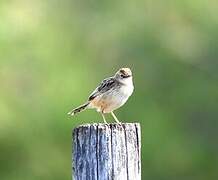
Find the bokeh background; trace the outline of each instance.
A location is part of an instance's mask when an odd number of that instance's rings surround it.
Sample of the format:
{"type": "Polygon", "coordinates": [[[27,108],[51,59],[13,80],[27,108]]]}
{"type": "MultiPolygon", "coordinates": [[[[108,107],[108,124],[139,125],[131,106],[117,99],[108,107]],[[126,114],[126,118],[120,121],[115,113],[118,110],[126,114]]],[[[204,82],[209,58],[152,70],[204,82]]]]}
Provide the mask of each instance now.
{"type": "MultiPolygon", "coordinates": [[[[140,122],[142,133],[142,180],[214,180],[218,178],[218,42],[218,0],[167,0],[163,1],[159,0],[134,1],[128,0],[61,0],[0,0],[0,180],[63,180],[71,179],[71,129],[83,123],[103,122],[101,116],[94,111],[88,110],[73,118],[69,118],[66,113],[72,108],[84,102],[89,94],[103,78],[113,75],[121,67],[130,67],[134,74],[135,91],[127,104],[116,112],[117,116],[124,122],[140,122]]],[[[111,117],[107,116],[111,123],[111,117]]]]}

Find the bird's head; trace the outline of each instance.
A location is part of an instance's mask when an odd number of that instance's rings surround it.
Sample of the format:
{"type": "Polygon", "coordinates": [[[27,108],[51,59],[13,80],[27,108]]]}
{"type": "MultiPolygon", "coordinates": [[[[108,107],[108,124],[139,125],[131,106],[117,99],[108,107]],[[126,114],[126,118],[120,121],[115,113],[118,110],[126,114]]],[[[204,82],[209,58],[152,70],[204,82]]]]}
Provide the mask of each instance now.
{"type": "Polygon", "coordinates": [[[116,72],[115,77],[118,81],[125,83],[125,82],[132,81],[132,73],[130,69],[131,68],[122,68],[120,69],[116,72]]]}

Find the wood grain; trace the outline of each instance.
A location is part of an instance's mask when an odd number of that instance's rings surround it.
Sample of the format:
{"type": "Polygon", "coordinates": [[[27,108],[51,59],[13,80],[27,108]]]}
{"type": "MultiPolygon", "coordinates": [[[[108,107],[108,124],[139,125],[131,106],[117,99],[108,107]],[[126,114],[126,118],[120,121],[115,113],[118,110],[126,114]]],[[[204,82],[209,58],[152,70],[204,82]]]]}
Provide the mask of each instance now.
{"type": "Polygon", "coordinates": [[[75,180],[137,180],[141,180],[141,157],[140,153],[141,145],[140,124],[136,123],[124,123],[122,124],[92,124],[82,125],[78,127],[73,130],[73,159],[72,164],[73,168],[72,177],[75,180]]]}

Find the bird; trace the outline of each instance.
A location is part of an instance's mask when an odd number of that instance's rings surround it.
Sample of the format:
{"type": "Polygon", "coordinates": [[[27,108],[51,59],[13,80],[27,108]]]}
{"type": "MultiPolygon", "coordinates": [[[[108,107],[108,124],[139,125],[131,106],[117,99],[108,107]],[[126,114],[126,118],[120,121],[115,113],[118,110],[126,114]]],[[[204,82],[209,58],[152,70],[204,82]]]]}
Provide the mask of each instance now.
{"type": "Polygon", "coordinates": [[[132,95],[134,89],[132,71],[128,68],[120,68],[115,74],[114,76],[104,79],[99,85],[91,94],[86,102],[80,106],[67,113],[72,116],[83,111],[87,109],[95,109],[98,111],[97,112],[101,113],[104,123],[108,124],[104,115],[110,112],[116,122],[117,123],[121,123],[116,116],[113,111],[119,108],[125,104],[130,96],[132,95]]]}

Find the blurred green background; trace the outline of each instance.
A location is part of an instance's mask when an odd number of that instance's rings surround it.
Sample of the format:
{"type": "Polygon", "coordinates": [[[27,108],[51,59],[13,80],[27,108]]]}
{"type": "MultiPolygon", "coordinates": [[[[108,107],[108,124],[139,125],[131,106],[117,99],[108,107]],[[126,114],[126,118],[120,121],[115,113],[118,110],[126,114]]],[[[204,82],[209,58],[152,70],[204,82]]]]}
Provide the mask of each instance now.
{"type": "MultiPolygon", "coordinates": [[[[94,111],[88,110],[73,118],[69,118],[66,113],[72,108],[84,102],[89,94],[103,78],[113,75],[121,67],[130,67],[134,74],[135,91],[129,102],[115,113],[124,122],[140,122],[142,133],[142,180],[215,180],[218,176],[218,42],[218,0],[170,0],[160,1],[101,0],[0,0],[0,180],[63,180],[71,179],[71,129],[83,123],[103,122],[101,116],[94,111]]],[[[112,117],[106,116],[111,121],[112,117]]]]}

